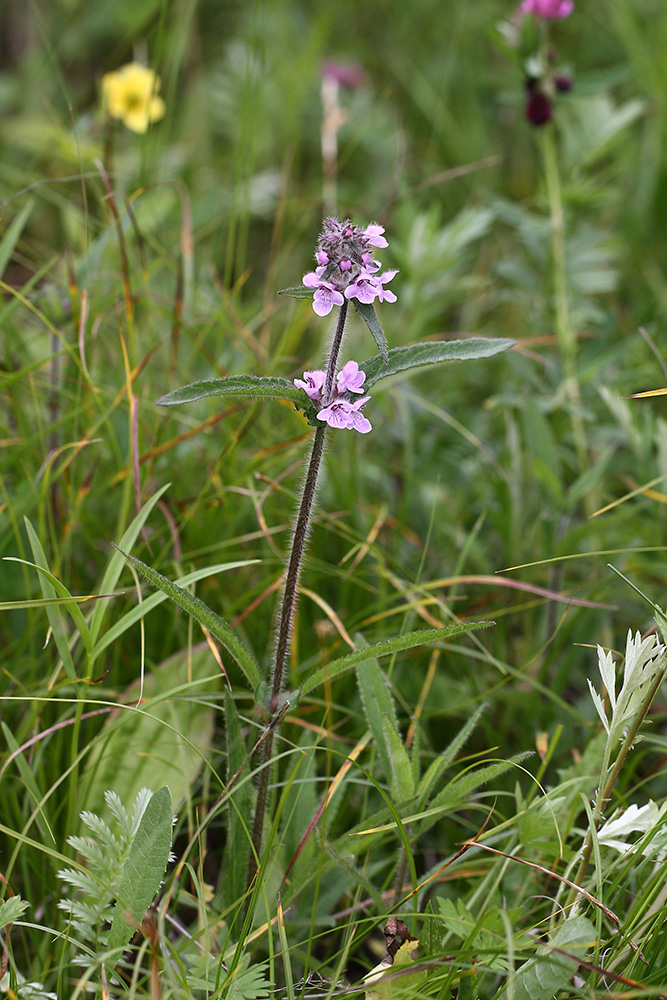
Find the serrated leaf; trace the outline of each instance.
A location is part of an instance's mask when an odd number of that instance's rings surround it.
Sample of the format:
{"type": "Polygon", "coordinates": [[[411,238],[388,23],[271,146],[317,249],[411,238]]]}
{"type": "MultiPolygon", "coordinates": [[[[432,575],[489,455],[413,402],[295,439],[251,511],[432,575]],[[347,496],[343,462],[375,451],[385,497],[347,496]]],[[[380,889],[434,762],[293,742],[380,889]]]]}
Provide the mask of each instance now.
{"type": "Polygon", "coordinates": [[[557,993],[566,987],[571,977],[575,973],[580,959],[584,959],[586,950],[594,944],[596,939],[595,927],[585,916],[578,916],[565,921],[550,940],[548,945],[538,949],[537,956],[524,963],[514,974],[511,987],[506,987],[498,996],[497,1000],[544,1000],[550,1000],[557,993]],[[555,951],[556,947],[575,956],[574,960],[555,951]]]}
{"type": "Polygon", "coordinates": [[[0,931],[21,917],[23,913],[27,910],[30,904],[17,895],[0,902],[0,931]]]}
{"type": "Polygon", "coordinates": [[[328,678],[338,677],[359,664],[365,663],[375,658],[417,647],[441,640],[470,631],[489,627],[495,624],[492,620],[467,623],[456,623],[436,629],[419,630],[373,644],[331,661],[327,666],[317,669],[304,680],[300,688],[300,696],[306,694],[321,684],[328,678]]]}
{"type": "Polygon", "coordinates": [[[389,363],[389,353],[387,347],[387,341],[377,318],[373,305],[369,303],[364,303],[353,297],[352,302],[358,315],[362,318],[368,327],[375,341],[383,361],[389,363]]]}
{"type": "Polygon", "coordinates": [[[133,934],[144,918],[165,874],[172,842],[172,823],[173,819],[171,797],[168,787],[163,787],[153,795],[147,805],[132,843],[119,883],[116,905],[108,939],[108,948],[112,951],[119,950],[119,956],[127,946],[133,934]]]}
{"type": "Polygon", "coordinates": [[[419,343],[405,347],[394,348],[389,351],[386,361],[376,356],[363,362],[358,367],[366,373],[365,390],[369,389],[382,379],[411,368],[451,361],[463,361],[491,357],[507,350],[515,345],[516,341],[504,338],[484,338],[473,337],[461,340],[441,341],[419,343]]]}
{"type": "Polygon", "coordinates": [[[486,706],[484,704],[478,707],[447,747],[431,764],[424,775],[419,785],[418,792],[418,807],[422,809],[432,796],[434,787],[445,769],[450,765],[471,734],[486,706]]]}
{"type": "Polygon", "coordinates": [[[310,289],[303,286],[298,286],[294,287],[279,290],[277,294],[280,295],[284,295],[300,299],[307,298],[313,299],[313,289],[310,289]]]}
{"type": "Polygon", "coordinates": [[[149,582],[162,591],[175,603],[193,617],[219,641],[241,668],[253,691],[257,689],[261,679],[259,667],[251,653],[245,648],[229,624],[220,616],[215,613],[201,600],[159,573],[135,557],[123,552],[123,554],[149,582]]]}
{"type": "MultiPolygon", "coordinates": [[[[373,744],[380,759],[386,780],[393,785],[392,772],[391,747],[385,722],[389,728],[398,731],[398,722],[395,705],[385,675],[374,658],[357,666],[357,682],[367,725],[373,737],[373,744]]],[[[369,648],[363,636],[356,634],[355,639],[355,648],[369,648]]]]}
{"type": "Polygon", "coordinates": [[[597,712],[607,733],[609,733],[609,724],[602,699],[594,687],[590,679],[587,679],[592,699],[597,712]]]}
{"type": "Polygon", "coordinates": [[[284,378],[271,376],[239,375],[201,380],[187,385],[166,394],[158,399],[156,405],[171,406],[187,403],[212,395],[228,395],[255,398],[280,398],[289,400],[299,407],[307,406],[309,401],[305,393],[292,382],[284,378]]]}
{"type": "Polygon", "coordinates": [[[383,725],[390,761],[391,794],[393,799],[400,802],[406,801],[414,796],[414,782],[411,761],[397,725],[391,717],[386,714],[383,718],[383,725]]]}

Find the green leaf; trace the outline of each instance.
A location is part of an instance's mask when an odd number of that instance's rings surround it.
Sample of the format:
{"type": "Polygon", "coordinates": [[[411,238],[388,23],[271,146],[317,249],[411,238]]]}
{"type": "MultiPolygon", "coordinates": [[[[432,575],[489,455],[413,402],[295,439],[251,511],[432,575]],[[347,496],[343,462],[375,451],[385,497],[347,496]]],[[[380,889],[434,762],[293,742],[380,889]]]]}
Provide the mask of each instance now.
{"type": "MultiPolygon", "coordinates": [[[[110,560],[101,582],[99,591],[100,595],[107,595],[113,592],[124,566],[123,551],[129,551],[132,547],[153,508],[171,484],[167,483],[156,492],[143,506],[124,533],[110,560]]],[[[103,617],[111,597],[103,596],[96,603],[90,622],[90,631],[93,644],[95,644],[100,630],[103,617]]]]}
{"type": "Polygon", "coordinates": [[[168,787],[163,787],[153,795],[148,803],[133,841],[119,881],[116,904],[108,939],[108,947],[110,951],[118,950],[118,958],[126,948],[133,934],[144,918],[165,874],[171,848],[173,812],[170,793],[168,787]]]}
{"type": "MultiPolygon", "coordinates": [[[[90,632],[84,617],[78,605],[78,601],[65,586],[45,567],[16,557],[4,557],[4,561],[10,561],[20,563],[36,569],[41,576],[49,582],[61,601],[46,598],[41,602],[25,602],[33,605],[39,603],[47,608],[52,605],[59,605],[67,610],[72,618],[81,636],[86,652],[90,655],[92,651],[90,632]]],[[[34,542],[38,547],[38,551],[43,552],[33,528],[26,519],[26,525],[34,552],[35,548],[34,542]]]]}
{"type": "MultiPolygon", "coordinates": [[[[394,700],[386,676],[374,659],[357,666],[357,680],[367,725],[373,735],[373,744],[381,760],[385,776],[390,786],[392,799],[396,801],[403,801],[412,797],[414,791],[413,787],[411,762],[401,738],[394,700]]],[[[354,639],[357,648],[368,646],[363,637],[357,634],[354,639]]]]}
{"type": "MultiPolygon", "coordinates": [[[[98,641],[93,651],[93,658],[97,657],[102,651],[114,642],[135,623],[140,620],[150,611],[168,599],[168,594],[159,591],[152,594],[140,603],[133,607],[107,630],[98,641]]],[[[259,560],[241,560],[200,568],[184,575],[174,582],[183,587],[207,577],[233,569],[247,566],[259,562],[259,560]]]]}
{"type": "Polygon", "coordinates": [[[279,377],[241,375],[207,379],[189,384],[166,394],[159,398],[156,405],[171,406],[187,403],[209,396],[222,394],[255,398],[280,398],[289,400],[301,408],[310,404],[305,392],[289,380],[279,377]]]}
{"type": "Polygon", "coordinates": [[[566,987],[571,977],[575,973],[580,960],[584,958],[586,951],[596,942],[596,933],[593,924],[585,916],[578,916],[567,920],[562,924],[547,945],[538,949],[537,956],[524,963],[513,975],[511,989],[509,985],[498,994],[497,1000],[544,1000],[549,1000],[557,993],[566,987]],[[573,959],[554,951],[557,948],[575,956],[573,959]]]}
{"type": "MultiPolygon", "coordinates": [[[[472,793],[493,779],[500,776],[532,755],[531,751],[523,751],[506,760],[501,760],[482,766],[472,768],[455,778],[438,793],[432,800],[431,808],[419,817],[419,822],[416,828],[420,835],[433,826],[444,813],[450,812],[468,799],[472,793]]],[[[404,822],[409,822],[410,818],[406,818],[404,822]]]]}
{"type": "MultiPolygon", "coordinates": [[[[43,794],[38,785],[32,769],[25,758],[25,754],[20,750],[20,746],[13,733],[4,721],[0,720],[0,725],[6,740],[8,749],[20,773],[23,782],[29,794],[33,798],[37,815],[47,830],[54,843],[56,839],[43,808],[43,794]]],[[[2,768],[3,774],[8,761],[6,756],[2,768]]]]}
{"type": "Polygon", "coordinates": [[[123,554],[147,580],[160,590],[204,627],[220,642],[241,668],[253,691],[257,689],[261,679],[259,667],[251,653],[245,648],[229,624],[206,605],[201,600],[133,556],[123,552],[123,554]]]}
{"type": "Polygon", "coordinates": [[[391,796],[396,801],[405,801],[412,798],[414,794],[414,781],[411,761],[400,733],[397,722],[386,714],[383,718],[383,726],[390,759],[391,796]]]}
{"type": "Polygon", "coordinates": [[[0,242],[0,275],[4,274],[25,225],[34,207],[35,202],[32,197],[25,203],[23,207],[8,226],[0,242]]]}
{"type": "MultiPolygon", "coordinates": [[[[76,672],[69,646],[69,641],[63,612],[60,607],[53,605],[48,605],[46,609],[49,623],[62,663],[69,680],[73,682],[77,680],[76,672]]],[[[45,554],[38,537],[27,517],[23,517],[36,566],[46,571],[44,575],[40,574],[40,586],[43,597],[49,599],[56,597],[55,577],[50,574],[45,554]]],[[[71,596],[68,591],[57,596],[71,596]]]]}
{"type": "MultiPolygon", "coordinates": [[[[225,910],[237,907],[244,896],[250,850],[251,834],[248,828],[252,811],[251,793],[253,785],[249,782],[239,782],[232,791],[226,807],[227,813],[227,825],[222,868],[224,873],[223,894],[223,905],[225,910]]],[[[246,742],[243,736],[241,720],[232,693],[225,690],[225,730],[227,753],[227,783],[244,762],[247,756],[246,742]]]]}
{"type": "Polygon", "coordinates": [[[376,315],[374,308],[372,304],[363,303],[355,298],[350,301],[352,301],[356,311],[367,325],[376,343],[381,356],[385,364],[389,362],[389,353],[387,349],[387,342],[376,315]]]}
{"type": "Polygon", "coordinates": [[[313,290],[302,286],[297,286],[295,287],[291,287],[279,290],[277,294],[280,295],[285,295],[296,298],[306,298],[313,299],[313,290]]]}
{"type": "Polygon", "coordinates": [[[364,390],[369,389],[380,380],[407,369],[450,361],[472,360],[494,356],[507,350],[515,345],[516,341],[504,338],[484,338],[473,337],[461,340],[447,340],[419,343],[404,347],[394,348],[389,351],[385,361],[376,356],[363,362],[359,366],[366,374],[364,390]]]}
{"type": "Polygon", "coordinates": [[[431,764],[424,775],[419,785],[417,802],[418,808],[423,808],[431,799],[435,786],[443,772],[452,762],[473,731],[486,706],[484,704],[478,707],[447,747],[431,764]]]}
{"type": "MultiPolygon", "coordinates": [[[[384,720],[398,732],[398,722],[395,705],[386,677],[375,659],[371,659],[356,666],[357,681],[366,723],[373,737],[373,745],[380,759],[386,780],[390,783],[392,775],[391,751],[384,720]]],[[[370,648],[363,636],[358,633],[355,636],[355,649],[370,648]]]]}
{"type": "Polygon", "coordinates": [[[0,903],[0,930],[4,930],[8,925],[19,919],[28,908],[30,904],[16,894],[0,903]]]}
{"type": "Polygon", "coordinates": [[[456,623],[436,629],[419,630],[359,649],[332,661],[324,667],[317,669],[305,679],[300,688],[300,697],[308,693],[329,678],[338,677],[359,664],[365,663],[375,658],[391,654],[449,638],[455,635],[495,625],[492,620],[467,623],[456,623]]]}
{"type": "Polygon", "coordinates": [[[420,947],[420,951],[426,959],[440,952],[442,945],[442,936],[439,930],[438,923],[435,917],[432,901],[429,898],[424,911],[424,921],[419,935],[420,947]]]}
{"type": "Polygon", "coordinates": [[[214,701],[218,696],[221,680],[220,672],[207,643],[181,650],[153,668],[142,681],[137,679],[115,697],[120,708],[109,715],[90,753],[82,782],[81,805],[91,813],[102,814],[105,809],[105,790],[114,791],[126,801],[134,801],[142,788],[156,789],[166,784],[170,789],[174,808],[178,808],[190,792],[206,760],[214,735],[214,701]]]}

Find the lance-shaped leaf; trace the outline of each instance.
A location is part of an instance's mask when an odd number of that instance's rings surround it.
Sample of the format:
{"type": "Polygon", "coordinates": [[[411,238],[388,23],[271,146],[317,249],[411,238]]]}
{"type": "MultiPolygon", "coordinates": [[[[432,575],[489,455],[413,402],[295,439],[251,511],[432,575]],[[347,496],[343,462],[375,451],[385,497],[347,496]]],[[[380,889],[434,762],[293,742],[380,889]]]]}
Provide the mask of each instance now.
{"type": "Polygon", "coordinates": [[[418,630],[358,649],[329,663],[324,667],[317,669],[305,679],[300,689],[301,696],[308,693],[329,678],[334,678],[346,672],[359,664],[369,662],[375,658],[392,654],[448,638],[465,632],[488,627],[496,623],[488,620],[468,623],[456,623],[434,629],[418,630]]]}
{"type": "Polygon", "coordinates": [[[361,302],[357,299],[351,299],[352,302],[358,315],[362,318],[367,325],[376,343],[384,364],[388,364],[391,352],[388,352],[386,339],[383,332],[376,315],[373,305],[361,302]]]}
{"type": "Polygon", "coordinates": [[[170,790],[165,786],[153,795],[147,805],[132,844],[119,881],[116,906],[108,940],[108,950],[125,949],[135,931],[140,925],[159,887],[167,866],[172,838],[172,808],[170,790]]]}
{"type": "Polygon", "coordinates": [[[172,406],[191,402],[212,395],[226,395],[253,398],[279,398],[286,399],[303,408],[310,404],[304,392],[288,380],[280,377],[243,375],[207,379],[189,384],[164,395],[157,400],[157,405],[172,406]]]}
{"type": "Polygon", "coordinates": [[[388,358],[384,360],[376,356],[363,362],[358,367],[366,373],[365,390],[370,389],[373,385],[382,379],[408,369],[450,361],[471,360],[490,357],[505,351],[515,345],[516,341],[504,338],[483,338],[473,337],[461,340],[438,341],[419,343],[404,347],[394,348],[388,352],[388,358]]]}
{"type": "Polygon", "coordinates": [[[177,585],[135,557],[123,552],[123,554],[144,577],[190,615],[216,638],[239,665],[254,692],[257,688],[261,680],[259,667],[251,653],[247,650],[229,624],[202,601],[185,589],[177,585]]]}

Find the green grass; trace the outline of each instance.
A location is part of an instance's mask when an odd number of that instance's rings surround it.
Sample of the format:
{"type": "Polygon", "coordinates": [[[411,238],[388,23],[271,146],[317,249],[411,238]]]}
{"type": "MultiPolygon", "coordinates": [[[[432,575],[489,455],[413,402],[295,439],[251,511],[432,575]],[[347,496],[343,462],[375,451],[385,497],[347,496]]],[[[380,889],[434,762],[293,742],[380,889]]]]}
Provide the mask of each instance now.
{"type": "MultiPolygon", "coordinates": [[[[421,940],[427,978],[396,977],[388,988],[442,998],[574,997],[667,992],[661,826],[628,835],[648,850],[622,854],[593,840],[581,885],[608,909],[580,901],[576,924],[561,921],[592,819],[605,742],[586,679],[600,689],[595,644],[624,653],[626,632],[652,628],[652,609],[608,567],[610,563],[664,609],[667,429],[663,398],[624,398],[667,383],[661,336],[667,296],[665,104],[667,15],[658,0],[616,0],[608,9],[584,4],[552,29],[561,61],[574,71],[575,89],[558,102],[554,135],[565,224],[562,268],[553,236],[554,189],[544,179],[545,145],[524,119],[522,72],[495,29],[515,6],[497,1],[369,5],[254,2],[53,3],[3,7],[0,84],[0,271],[0,543],[2,786],[0,845],[6,901],[0,923],[11,925],[7,988],[20,997],[19,975],[59,996],[262,997],[271,983],[291,1000],[309,973],[356,984],[384,955],[383,927],[392,912],[421,940]],[[360,62],[366,82],[340,98],[347,115],[338,135],[338,214],[386,226],[398,303],[377,308],[390,348],[450,335],[513,338],[518,347],[497,357],[398,374],[372,394],[372,435],[329,434],[286,677],[290,703],[272,750],[271,791],[258,878],[246,889],[259,756],[248,756],[265,729],[265,693],[193,619],[146,584],[113,543],[195,595],[232,626],[264,678],[270,675],[279,585],[313,429],[289,401],[217,397],[174,408],[156,407],[157,398],[199,379],[249,374],[291,379],[321,365],[332,327],[305,302],[277,295],[309,271],[322,213],[320,64],[331,57],[360,62]],[[103,951],[110,924],[92,922],[88,939],[57,904],[73,897],[57,872],[87,867],[68,838],[86,835],[82,809],[114,826],[103,792],[113,790],[130,813],[142,785],[154,792],[168,784],[175,814],[173,856],[148,922],[116,969],[103,951]],[[167,116],[141,136],[106,118],[100,105],[100,77],[133,58],[147,61],[161,76],[167,116]],[[305,678],[356,648],[417,630],[486,620],[497,624],[372,661],[296,695],[305,678]],[[589,963],[559,966],[549,941],[589,963]],[[577,342],[568,356],[566,320],[577,342]]],[[[665,698],[658,691],[639,739],[624,761],[605,812],[665,801],[665,698]]],[[[371,358],[376,345],[353,315],[343,358],[371,358]]],[[[110,917],[115,888],[106,873],[95,904],[110,917]]]]}

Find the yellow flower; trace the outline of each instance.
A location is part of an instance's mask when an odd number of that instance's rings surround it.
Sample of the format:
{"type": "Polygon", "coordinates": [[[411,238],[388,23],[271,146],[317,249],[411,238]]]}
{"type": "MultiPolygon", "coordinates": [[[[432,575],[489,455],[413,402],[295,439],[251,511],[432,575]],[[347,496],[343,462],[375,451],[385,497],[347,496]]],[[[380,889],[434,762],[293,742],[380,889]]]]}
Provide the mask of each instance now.
{"type": "Polygon", "coordinates": [[[125,126],[136,133],[145,133],[149,124],[159,120],[165,115],[165,104],[161,97],[157,96],[161,81],[154,71],[133,61],[116,71],[105,74],[102,79],[102,91],[105,107],[111,116],[122,120],[125,126]]]}

